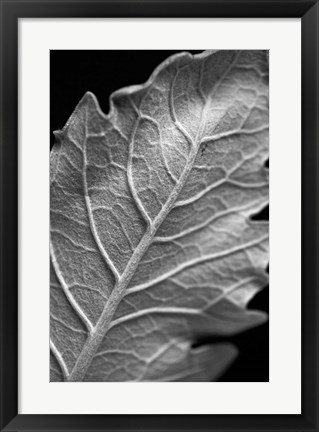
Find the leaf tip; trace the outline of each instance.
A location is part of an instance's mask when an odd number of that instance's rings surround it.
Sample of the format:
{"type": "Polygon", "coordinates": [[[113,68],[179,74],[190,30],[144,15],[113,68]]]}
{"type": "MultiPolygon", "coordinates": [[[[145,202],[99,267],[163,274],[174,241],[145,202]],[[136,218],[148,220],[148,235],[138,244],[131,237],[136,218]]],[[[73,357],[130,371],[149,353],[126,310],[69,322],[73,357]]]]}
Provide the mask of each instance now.
{"type": "Polygon", "coordinates": [[[61,144],[61,143],[63,140],[63,138],[65,134],[65,130],[63,129],[59,130],[57,130],[53,131],[53,134],[55,138],[55,145],[61,144]]]}
{"type": "MultiPolygon", "coordinates": [[[[267,322],[269,317],[267,313],[267,312],[259,310],[252,309],[248,309],[247,311],[250,323],[254,326],[262,325],[263,324],[267,322]]],[[[251,326],[250,324],[249,329],[251,326]]]]}

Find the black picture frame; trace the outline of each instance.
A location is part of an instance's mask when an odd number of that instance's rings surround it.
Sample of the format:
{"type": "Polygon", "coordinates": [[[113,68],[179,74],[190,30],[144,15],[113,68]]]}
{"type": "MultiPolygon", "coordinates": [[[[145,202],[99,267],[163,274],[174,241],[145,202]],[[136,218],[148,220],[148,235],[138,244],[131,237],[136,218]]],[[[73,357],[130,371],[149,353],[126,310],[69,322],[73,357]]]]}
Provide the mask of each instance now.
{"type": "Polygon", "coordinates": [[[318,135],[319,19],[319,5],[317,0],[192,0],[157,1],[147,0],[106,1],[84,0],[73,1],[45,0],[40,1],[20,0],[0,0],[1,24],[1,114],[0,118],[1,144],[1,192],[0,196],[1,208],[1,315],[0,342],[1,364],[0,425],[1,431],[71,431],[227,431],[319,431],[318,353],[319,349],[318,308],[318,231],[317,227],[319,198],[318,177],[318,135]],[[194,17],[235,18],[301,18],[302,26],[302,265],[302,413],[298,415],[38,415],[18,415],[18,157],[18,18],[71,18],[113,17],[155,17],[159,18],[174,17],[190,18],[194,17]]]}

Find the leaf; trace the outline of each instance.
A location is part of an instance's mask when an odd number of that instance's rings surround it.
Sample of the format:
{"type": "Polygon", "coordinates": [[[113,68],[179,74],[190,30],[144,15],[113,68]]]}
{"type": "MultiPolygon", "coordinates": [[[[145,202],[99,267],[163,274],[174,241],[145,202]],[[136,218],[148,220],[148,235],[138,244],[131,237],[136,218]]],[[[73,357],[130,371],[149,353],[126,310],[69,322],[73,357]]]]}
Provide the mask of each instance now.
{"type": "Polygon", "coordinates": [[[95,96],[88,92],[80,102],[63,130],[55,133],[56,139],[51,155],[51,381],[214,381],[236,356],[236,348],[227,343],[193,346],[200,338],[211,336],[226,337],[262,323],[267,319],[265,313],[247,309],[247,302],[267,283],[268,239],[268,222],[252,221],[250,216],[260,211],[268,203],[268,173],[264,165],[268,155],[268,59],[266,51],[210,51],[194,56],[184,52],[169,58],[157,68],[146,83],[116,91],[110,98],[110,113],[106,117],[101,111],[95,96]]]}

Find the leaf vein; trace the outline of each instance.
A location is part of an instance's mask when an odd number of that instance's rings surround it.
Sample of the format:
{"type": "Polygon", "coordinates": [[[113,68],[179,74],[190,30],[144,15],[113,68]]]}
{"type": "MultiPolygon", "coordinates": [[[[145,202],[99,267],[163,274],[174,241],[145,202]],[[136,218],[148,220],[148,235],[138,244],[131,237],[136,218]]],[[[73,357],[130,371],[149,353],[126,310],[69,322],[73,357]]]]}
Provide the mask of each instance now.
{"type": "Polygon", "coordinates": [[[222,259],[236,253],[258,245],[268,239],[268,234],[258,239],[248,243],[243,244],[225,251],[220,252],[208,255],[198,258],[192,260],[184,263],[162,275],[145,283],[131,287],[132,288],[127,289],[126,294],[127,295],[147,289],[162,282],[170,277],[180,273],[183,271],[195,266],[209,261],[222,259]]]}

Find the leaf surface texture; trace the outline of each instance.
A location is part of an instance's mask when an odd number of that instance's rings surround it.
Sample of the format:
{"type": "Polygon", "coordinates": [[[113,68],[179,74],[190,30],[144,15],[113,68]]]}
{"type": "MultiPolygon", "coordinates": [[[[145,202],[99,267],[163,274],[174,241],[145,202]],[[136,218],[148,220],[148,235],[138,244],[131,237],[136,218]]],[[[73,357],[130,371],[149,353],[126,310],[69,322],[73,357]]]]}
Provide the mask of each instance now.
{"type": "Polygon", "coordinates": [[[247,303],[267,282],[266,268],[268,261],[268,222],[249,219],[268,204],[268,170],[263,166],[268,157],[268,53],[264,51],[208,51],[197,55],[182,53],[169,58],[156,69],[145,84],[122,89],[111,95],[109,116],[103,114],[94,95],[88,92],[79,103],[63,130],[57,132],[50,163],[51,231],[50,252],[51,270],[51,381],[207,381],[216,379],[236,355],[236,349],[229,343],[210,344],[192,348],[199,338],[231,335],[257,325],[266,319],[265,313],[247,309],[247,303]]]}

